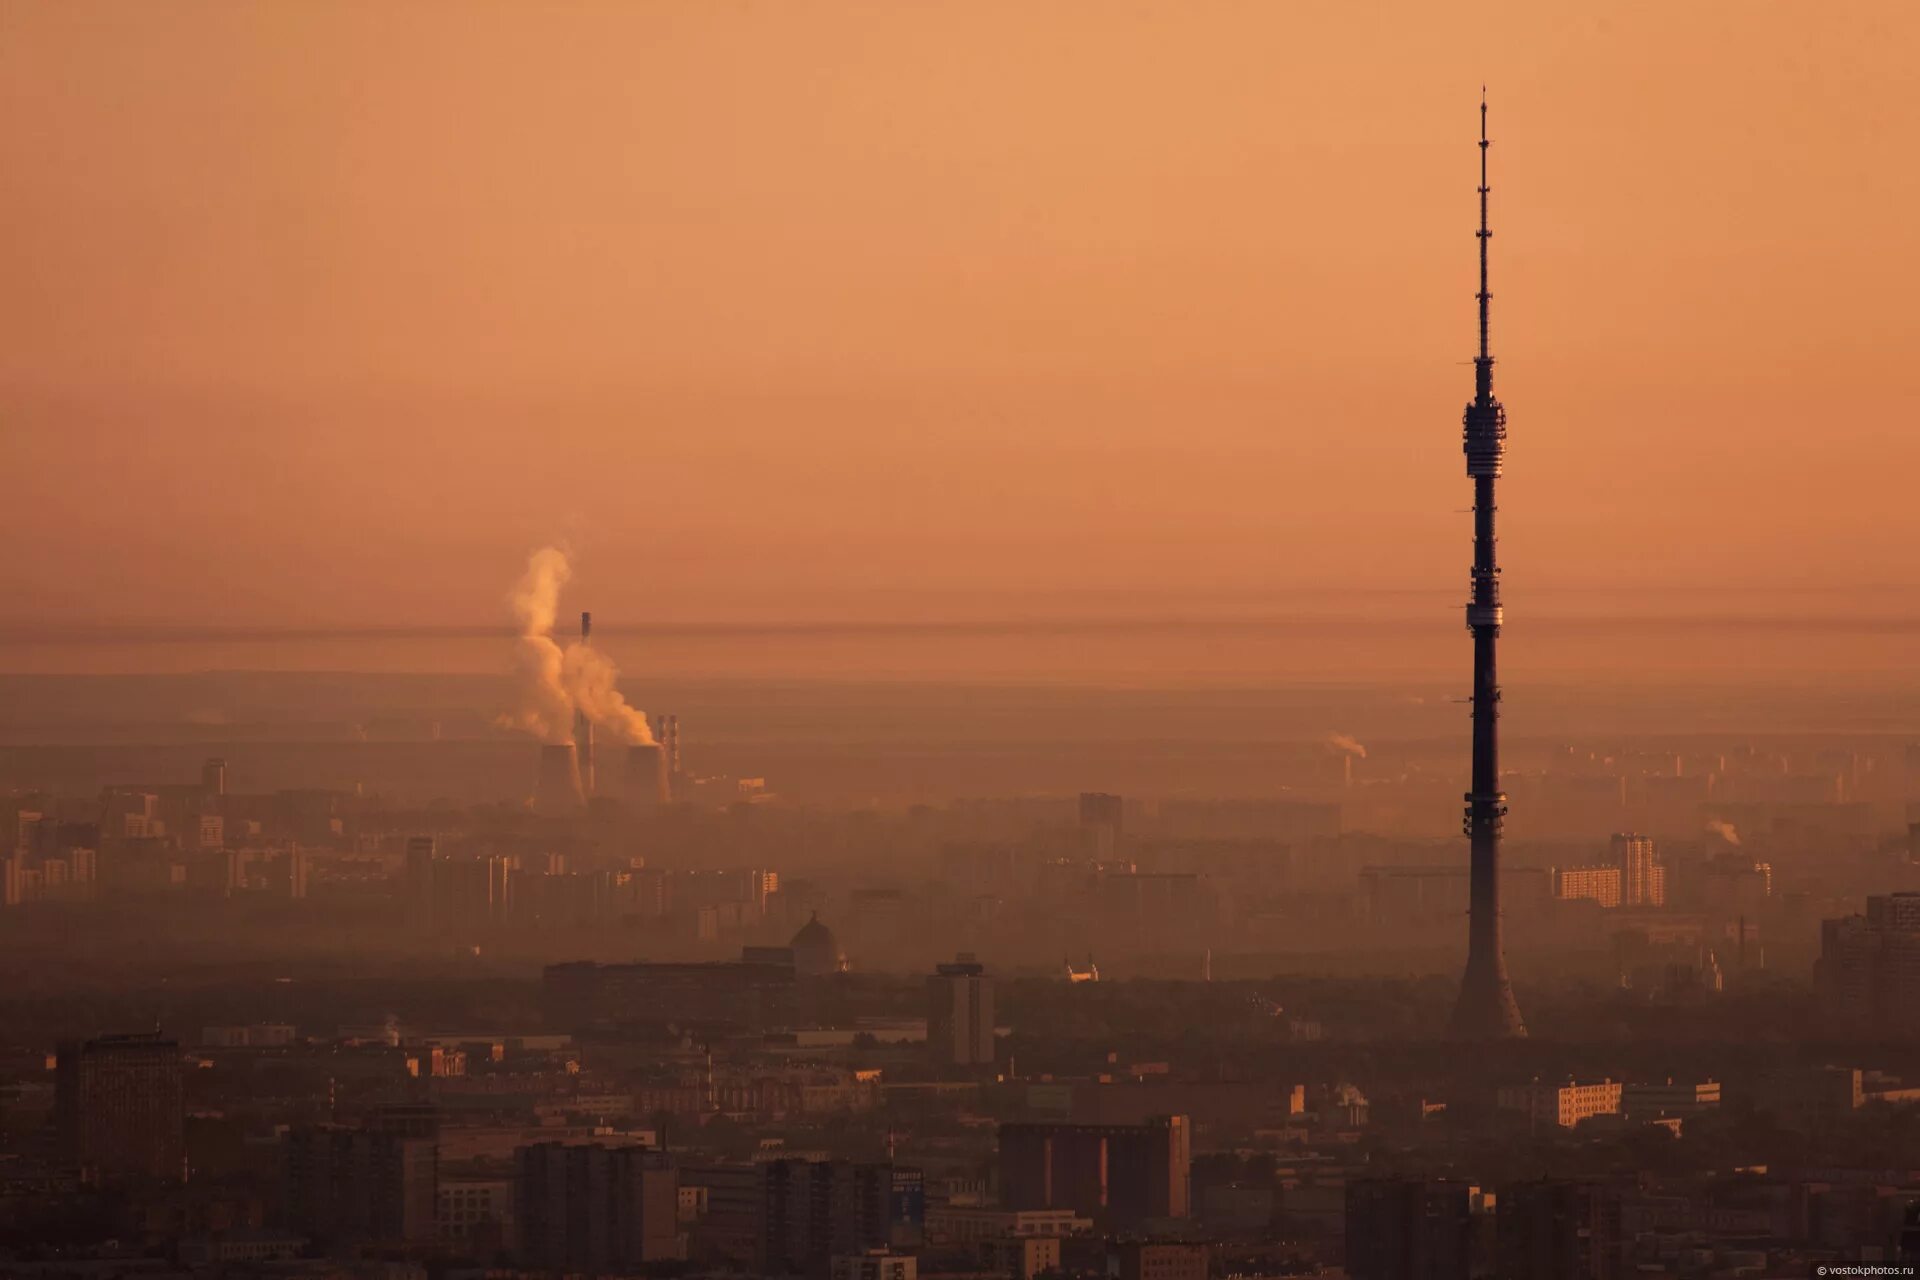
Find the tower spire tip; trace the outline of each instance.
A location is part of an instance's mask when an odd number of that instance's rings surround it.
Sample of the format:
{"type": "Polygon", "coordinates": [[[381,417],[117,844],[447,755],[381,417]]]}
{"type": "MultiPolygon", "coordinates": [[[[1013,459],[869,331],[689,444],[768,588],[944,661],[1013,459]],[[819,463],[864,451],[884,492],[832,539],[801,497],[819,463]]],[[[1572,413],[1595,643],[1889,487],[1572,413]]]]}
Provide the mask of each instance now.
{"type": "Polygon", "coordinates": [[[1483,98],[1480,105],[1481,135],[1478,144],[1480,152],[1480,182],[1478,190],[1480,206],[1480,225],[1478,230],[1480,287],[1477,297],[1479,313],[1478,395],[1483,398],[1491,395],[1491,360],[1489,330],[1488,243],[1491,233],[1488,216],[1489,185],[1487,163],[1489,144],[1487,132],[1487,105],[1483,86],[1483,98]]]}

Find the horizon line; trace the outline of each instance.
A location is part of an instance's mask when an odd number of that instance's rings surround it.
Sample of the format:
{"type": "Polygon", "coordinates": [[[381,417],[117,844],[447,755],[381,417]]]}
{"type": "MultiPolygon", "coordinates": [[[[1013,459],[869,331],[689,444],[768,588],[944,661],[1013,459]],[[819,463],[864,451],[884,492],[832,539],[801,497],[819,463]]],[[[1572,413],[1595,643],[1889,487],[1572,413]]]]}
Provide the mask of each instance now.
{"type": "MultiPolygon", "coordinates": [[[[1328,634],[1453,626],[1455,609],[1387,617],[1325,614],[1131,615],[1085,618],[1004,617],[972,619],[694,620],[630,623],[595,621],[595,635],[676,640],[772,637],[856,638],[870,636],[985,637],[1194,634],[1230,632],[1328,634]]],[[[46,624],[0,622],[0,646],[235,643],[275,644],[333,642],[516,640],[523,634],[507,624],[178,625],[145,623],[46,624]]],[[[1516,625],[1522,630],[1586,630],[1601,633],[1658,626],[1696,631],[1729,630],[1903,635],[1920,631],[1920,613],[1860,615],[1686,612],[1532,614],[1516,625]]],[[[573,638],[571,630],[545,632],[561,642],[573,638]]]]}

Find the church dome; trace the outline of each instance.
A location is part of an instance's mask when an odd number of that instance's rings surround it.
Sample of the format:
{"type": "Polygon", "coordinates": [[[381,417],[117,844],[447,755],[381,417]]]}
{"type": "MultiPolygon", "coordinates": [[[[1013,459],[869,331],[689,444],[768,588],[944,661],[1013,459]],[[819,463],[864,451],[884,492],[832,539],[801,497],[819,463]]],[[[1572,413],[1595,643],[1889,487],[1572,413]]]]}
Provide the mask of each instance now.
{"type": "Polygon", "coordinates": [[[844,968],[844,958],[837,939],[832,930],[818,920],[817,912],[795,933],[789,945],[793,953],[796,973],[803,978],[837,972],[844,968]]]}

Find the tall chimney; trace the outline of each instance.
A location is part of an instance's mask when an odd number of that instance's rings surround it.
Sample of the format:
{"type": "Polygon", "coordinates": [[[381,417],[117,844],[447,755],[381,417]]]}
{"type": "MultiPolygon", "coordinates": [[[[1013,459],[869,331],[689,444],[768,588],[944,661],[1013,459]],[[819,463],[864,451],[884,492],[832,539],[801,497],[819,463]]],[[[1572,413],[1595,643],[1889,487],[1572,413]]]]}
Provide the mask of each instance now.
{"type": "MultiPolygon", "coordinates": [[[[593,724],[582,710],[576,710],[574,718],[573,735],[576,747],[580,786],[583,796],[590,797],[596,793],[596,780],[593,724]]],[[[587,611],[581,611],[580,639],[583,646],[590,642],[591,614],[587,611]]]]}
{"type": "Polygon", "coordinates": [[[680,737],[677,714],[661,714],[654,717],[653,732],[662,752],[667,781],[667,798],[672,802],[682,798],[682,764],[680,752],[680,737]]]}

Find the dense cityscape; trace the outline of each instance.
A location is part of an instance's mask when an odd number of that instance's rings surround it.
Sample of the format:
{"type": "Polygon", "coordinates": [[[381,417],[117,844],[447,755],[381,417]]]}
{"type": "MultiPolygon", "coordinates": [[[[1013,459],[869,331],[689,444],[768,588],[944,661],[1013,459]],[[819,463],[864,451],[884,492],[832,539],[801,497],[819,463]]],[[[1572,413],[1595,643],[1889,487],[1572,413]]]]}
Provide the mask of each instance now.
{"type": "MultiPolygon", "coordinates": [[[[1503,885],[1513,972],[1532,1035],[1463,1050],[1445,1036],[1469,881],[1453,840],[1409,835],[1461,791],[1457,750],[1334,734],[1293,746],[1271,798],[1034,794],[862,809],[783,798],[772,781],[704,772],[697,720],[655,715],[649,745],[538,747],[504,732],[489,747],[524,770],[520,799],[403,804],[372,778],[352,789],[250,788],[247,742],[180,778],[12,794],[4,922],[9,965],[0,1236],[8,1274],[490,1275],[1286,1275],[1715,1276],[1842,1258],[1907,1257],[1920,1172],[1907,1167],[1920,1095],[1920,823],[1920,744],[1881,737],[1524,747],[1506,782],[1514,807],[1503,885]]],[[[10,774],[47,768],[48,751],[10,750],[10,774]]],[[[420,741],[414,752],[457,759],[476,742],[420,741]]]]}

